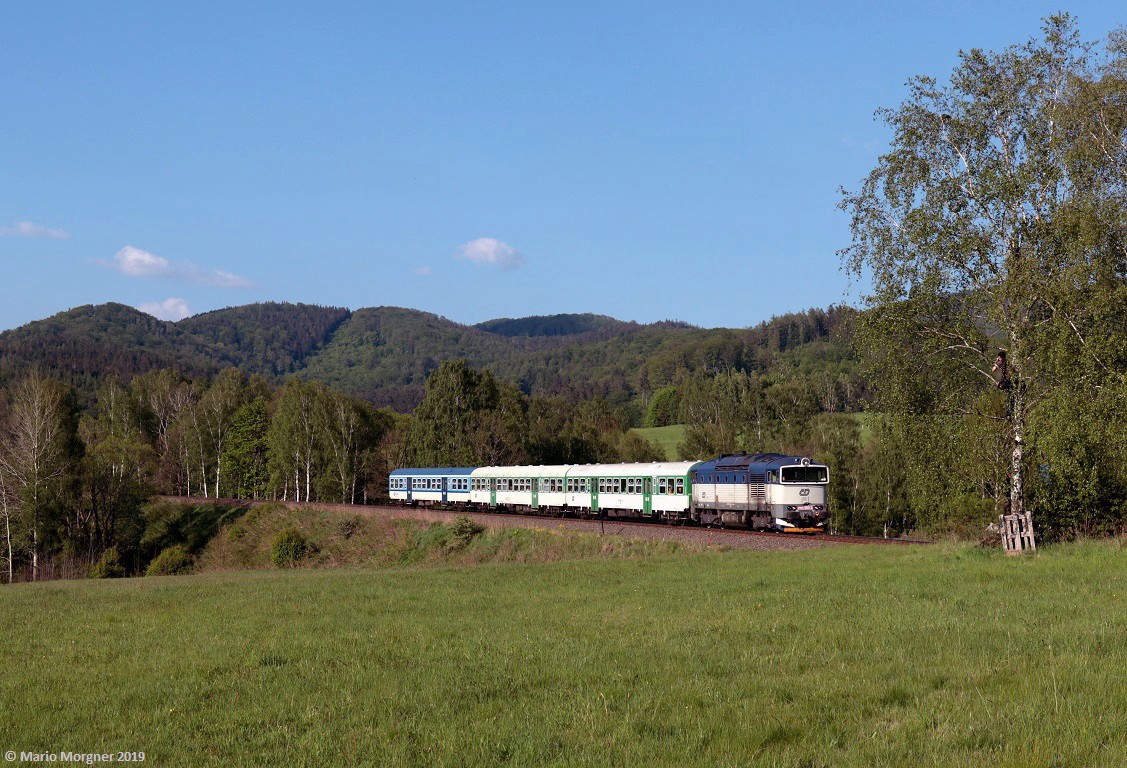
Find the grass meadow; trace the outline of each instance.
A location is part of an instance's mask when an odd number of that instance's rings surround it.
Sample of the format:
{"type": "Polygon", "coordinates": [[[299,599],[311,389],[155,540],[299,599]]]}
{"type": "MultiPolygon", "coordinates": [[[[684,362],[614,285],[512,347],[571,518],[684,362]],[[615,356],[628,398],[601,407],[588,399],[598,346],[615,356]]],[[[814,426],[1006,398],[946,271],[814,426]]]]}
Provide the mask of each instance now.
{"type": "Polygon", "coordinates": [[[969,547],[828,547],[817,551],[692,553],[630,559],[372,570],[308,569],[17,585],[0,589],[0,750],[145,751],[148,765],[613,766],[1118,766],[1127,761],[1127,548],[1122,541],[1063,545],[1020,559],[969,547]]]}
{"type": "Polygon", "coordinates": [[[665,452],[667,461],[679,461],[679,455],[678,446],[685,438],[686,425],[669,425],[669,426],[645,428],[635,428],[631,430],[656,445],[665,452]]]}

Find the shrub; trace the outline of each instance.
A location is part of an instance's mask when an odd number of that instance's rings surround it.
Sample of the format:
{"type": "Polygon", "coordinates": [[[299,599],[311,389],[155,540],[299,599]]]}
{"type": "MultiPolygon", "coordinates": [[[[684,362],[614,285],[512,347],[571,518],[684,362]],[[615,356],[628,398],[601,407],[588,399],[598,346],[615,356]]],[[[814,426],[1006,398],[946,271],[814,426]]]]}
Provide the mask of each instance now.
{"type": "Polygon", "coordinates": [[[305,556],[309,548],[306,537],[294,527],[290,527],[281,531],[275,538],[272,545],[271,556],[272,562],[279,568],[296,566],[305,556]]]}
{"type": "Polygon", "coordinates": [[[447,545],[447,549],[452,550],[462,548],[466,546],[474,539],[481,535],[485,530],[484,526],[474,521],[465,515],[459,515],[451,525],[451,538],[447,545]]]}
{"type": "Polygon", "coordinates": [[[340,536],[346,539],[350,538],[359,530],[361,523],[361,519],[358,515],[354,515],[343,518],[338,522],[337,529],[340,536]]]}
{"type": "Polygon", "coordinates": [[[116,547],[111,547],[103,552],[100,558],[91,568],[89,574],[91,578],[122,578],[125,574],[125,570],[120,560],[120,556],[116,547]]]}
{"type": "Polygon", "coordinates": [[[192,570],[192,558],[184,546],[180,545],[175,545],[166,548],[151,562],[146,570],[146,576],[165,575],[172,575],[188,573],[192,570]]]}

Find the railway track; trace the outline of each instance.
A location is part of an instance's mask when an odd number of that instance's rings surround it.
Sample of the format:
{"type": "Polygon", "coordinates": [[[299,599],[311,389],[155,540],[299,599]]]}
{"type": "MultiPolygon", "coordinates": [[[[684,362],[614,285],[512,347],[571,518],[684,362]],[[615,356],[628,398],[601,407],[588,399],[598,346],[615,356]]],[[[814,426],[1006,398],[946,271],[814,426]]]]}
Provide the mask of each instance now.
{"type": "Polygon", "coordinates": [[[281,502],[191,497],[161,496],[164,500],[190,503],[253,506],[279,502],[291,509],[312,508],[348,512],[370,516],[380,515],[412,518],[427,521],[446,521],[457,515],[466,515],[484,525],[491,527],[559,528],[598,534],[701,543],[739,549],[772,550],[791,550],[816,548],[829,545],[863,544],[894,545],[916,545],[933,543],[928,541],[827,534],[800,534],[676,525],[635,520],[577,518],[523,513],[500,513],[432,505],[423,507],[384,505],[358,505],[309,502],[281,502]]]}

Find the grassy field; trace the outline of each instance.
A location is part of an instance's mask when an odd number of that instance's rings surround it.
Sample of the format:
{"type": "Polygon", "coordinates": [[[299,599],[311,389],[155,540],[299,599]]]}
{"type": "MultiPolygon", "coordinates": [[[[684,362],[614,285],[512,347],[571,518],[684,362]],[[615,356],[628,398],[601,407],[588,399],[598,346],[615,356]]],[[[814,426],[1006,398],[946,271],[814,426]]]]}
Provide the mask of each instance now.
{"type": "Polygon", "coordinates": [[[675,461],[679,460],[677,445],[684,440],[686,425],[669,425],[669,426],[649,428],[635,428],[631,430],[646,439],[652,442],[665,451],[667,461],[675,461]]]}
{"type": "Polygon", "coordinates": [[[0,588],[0,750],[144,750],[148,765],[625,766],[858,766],[899,765],[1112,766],[1127,762],[1127,549],[1120,543],[1066,545],[1019,559],[970,548],[836,547],[804,552],[694,554],[637,559],[392,570],[298,570],[25,585],[0,588]]]}

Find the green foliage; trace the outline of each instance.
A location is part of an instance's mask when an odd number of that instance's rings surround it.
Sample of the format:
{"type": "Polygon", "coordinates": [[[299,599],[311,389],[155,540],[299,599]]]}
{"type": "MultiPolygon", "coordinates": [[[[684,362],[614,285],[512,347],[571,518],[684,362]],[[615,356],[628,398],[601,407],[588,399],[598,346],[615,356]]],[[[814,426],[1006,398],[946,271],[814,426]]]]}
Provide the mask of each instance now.
{"type": "Polygon", "coordinates": [[[412,463],[416,466],[463,466],[520,463],[524,455],[523,445],[524,419],[526,406],[520,394],[513,388],[500,384],[489,371],[480,372],[474,369],[464,360],[444,361],[426,381],[426,396],[415,412],[409,439],[412,463]]]}
{"type": "Polygon", "coordinates": [[[346,308],[267,302],[203,313],[177,322],[176,327],[208,343],[216,356],[227,364],[273,377],[293,374],[301,369],[309,356],[328,340],[339,326],[349,318],[350,312],[346,308]]]}
{"type": "MultiPolygon", "coordinates": [[[[854,336],[877,391],[878,407],[900,422],[905,446],[915,458],[926,444],[947,449],[907,473],[912,504],[934,501],[932,514],[947,507],[953,521],[986,515],[989,505],[968,500],[999,500],[1001,482],[1012,512],[1038,506],[1038,524],[1057,535],[1079,528],[1107,529],[1093,497],[1070,496],[1050,468],[1068,465],[1068,444],[1093,445],[1092,458],[1101,453],[1093,440],[1052,426],[1047,405],[1075,395],[1094,401],[1116,386],[1127,366],[1127,280],[1122,249],[1127,223],[1127,118],[1122,98],[1127,89],[1127,47],[1114,35],[1103,50],[1082,41],[1071,16],[1046,18],[1042,37],[997,52],[968,50],[946,84],[925,76],[911,79],[909,98],[898,107],[880,112],[895,138],[857,192],[847,193],[841,206],[852,215],[853,243],[841,255],[854,276],[872,280],[873,292],[854,336]],[[996,391],[995,357],[1002,348],[1008,380],[1003,394],[996,391]],[[1057,496],[1087,510],[1077,519],[1050,497],[1057,496]]],[[[1121,486],[1099,472],[1080,476],[1100,484],[1095,497],[1122,499],[1121,486]]],[[[1122,408],[1109,410],[1117,435],[1127,427],[1122,408]]]]}
{"type": "Polygon", "coordinates": [[[191,556],[183,545],[175,545],[165,549],[150,563],[145,572],[145,576],[175,575],[190,573],[193,566],[193,561],[191,556]]]}
{"type": "Polygon", "coordinates": [[[267,459],[268,448],[267,435],[269,422],[265,398],[259,397],[241,406],[232,416],[230,431],[221,461],[221,473],[228,493],[237,498],[259,499],[266,495],[269,477],[267,459]]]}
{"type": "Polygon", "coordinates": [[[491,320],[478,324],[476,328],[498,335],[512,337],[539,337],[570,336],[611,329],[616,332],[638,325],[625,323],[606,316],[590,314],[557,314],[559,315],[529,317],[516,319],[508,318],[491,320]]]}
{"type": "Polygon", "coordinates": [[[677,423],[681,412],[681,391],[675,387],[665,387],[655,392],[646,412],[642,426],[646,428],[651,428],[667,426],[677,423]]]}
{"type": "Polygon", "coordinates": [[[465,515],[459,515],[450,526],[451,537],[448,545],[448,549],[462,549],[479,536],[485,532],[485,527],[465,515]]]}
{"type": "Polygon", "coordinates": [[[1060,539],[1080,535],[1106,535],[1120,532],[1127,528],[1127,443],[1124,439],[1124,427],[1127,423],[1127,376],[1109,383],[1092,394],[1075,390],[1060,390],[1038,406],[1032,417],[1033,433],[1031,452],[1040,462],[1031,474],[1031,505],[1043,520],[1045,532],[1060,539]]]}
{"type": "MultiPolygon", "coordinates": [[[[679,376],[695,372],[739,370],[788,376],[845,375],[847,381],[854,379],[857,364],[847,336],[853,310],[841,306],[784,315],[745,330],[699,329],[675,321],[643,325],[584,315],[494,321],[470,328],[431,314],[393,307],[368,308],[351,313],[341,309],[269,303],[219,310],[170,324],[121,305],[83,307],[0,335],[0,384],[36,365],[76,386],[84,399],[91,399],[102,377],[113,374],[123,380],[170,367],[191,378],[216,374],[222,367],[235,366],[271,378],[294,374],[405,412],[415,408],[424,397],[424,382],[443,360],[462,358],[530,394],[543,397],[562,395],[572,402],[601,394],[617,407],[639,409],[629,421],[641,423],[640,401],[644,394],[675,384],[679,376]]],[[[857,408],[857,399],[841,404],[842,409],[857,408]]]]}
{"type": "Polygon", "coordinates": [[[247,507],[224,504],[189,504],[172,501],[157,500],[146,504],[142,509],[144,521],[144,530],[140,540],[140,551],[142,562],[150,562],[163,551],[176,546],[183,546],[189,554],[196,554],[225,526],[230,531],[238,530],[237,521],[254,514],[253,510],[248,511],[247,507]]]}
{"type": "Polygon", "coordinates": [[[275,566],[280,568],[295,567],[304,559],[310,549],[306,537],[296,527],[289,527],[279,532],[271,544],[271,560],[275,566]]]}
{"type": "Polygon", "coordinates": [[[120,578],[125,576],[125,569],[121,562],[120,556],[116,547],[111,547],[104,551],[98,560],[91,568],[89,574],[90,578],[100,579],[115,578],[120,578]]]}

